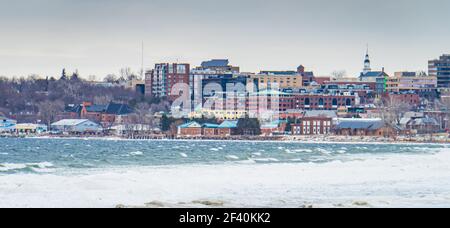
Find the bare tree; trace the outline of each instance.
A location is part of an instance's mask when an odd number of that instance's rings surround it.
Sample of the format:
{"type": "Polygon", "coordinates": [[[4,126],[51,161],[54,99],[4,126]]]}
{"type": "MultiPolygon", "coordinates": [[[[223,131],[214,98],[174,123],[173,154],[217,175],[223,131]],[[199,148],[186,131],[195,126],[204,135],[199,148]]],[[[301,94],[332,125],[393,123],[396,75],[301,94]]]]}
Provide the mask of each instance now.
{"type": "Polygon", "coordinates": [[[55,121],[57,114],[63,110],[64,108],[64,104],[60,101],[51,102],[49,101],[44,101],[38,105],[39,109],[39,115],[42,121],[48,125],[49,127],[53,121],[55,121]]]}
{"type": "Polygon", "coordinates": [[[345,77],[346,77],[347,74],[345,70],[341,70],[339,71],[335,71],[331,73],[333,74],[331,74],[335,80],[341,79],[345,77]]]}
{"type": "Polygon", "coordinates": [[[105,105],[109,104],[112,100],[113,102],[113,96],[110,94],[105,94],[101,95],[95,96],[93,100],[94,104],[105,105]]]}
{"type": "Polygon", "coordinates": [[[450,97],[448,96],[443,96],[440,101],[435,102],[437,107],[435,107],[435,110],[439,110],[441,107],[444,112],[445,112],[445,117],[446,115],[444,122],[445,120],[445,128],[447,128],[448,129],[450,125],[450,97]]]}
{"type": "Polygon", "coordinates": [[[406,112],[411,111],[413,107],[409,104],[404,102],[402,102],[390,96],[376,100],[376,104],[377,108],[381,118],[382,118],[385,123],[395,125],[399,125],[401,120],[406,112]]]}
{"type": "Polygon", "coordinates": [[[123,79],[130,81],[131,80],[135,79],[139,79],[139,76],[134,73],[131,69],[132,68],[126,67],[121,69],[120,70],[120,78],[123,79]]]}
{"type": "Polygon", "coordinates": [[[117,83],[118,81],[118,79],[116,75],[112,74],[108,74],[104,79],[104,82],[111,83],[117,83]]]}

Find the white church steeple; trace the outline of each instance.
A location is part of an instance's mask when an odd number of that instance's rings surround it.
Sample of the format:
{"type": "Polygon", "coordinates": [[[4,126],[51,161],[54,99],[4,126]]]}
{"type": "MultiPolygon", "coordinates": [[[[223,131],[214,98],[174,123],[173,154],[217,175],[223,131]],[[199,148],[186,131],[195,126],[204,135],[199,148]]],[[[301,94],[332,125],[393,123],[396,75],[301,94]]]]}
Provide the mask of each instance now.
{"type": "Polygon", "coordinates": [[[363,73],[365,74],[371,71],[371,64],[369,54],[369,48],[367,44],[367,50],[365,58],[364,65],[363,73]]]}

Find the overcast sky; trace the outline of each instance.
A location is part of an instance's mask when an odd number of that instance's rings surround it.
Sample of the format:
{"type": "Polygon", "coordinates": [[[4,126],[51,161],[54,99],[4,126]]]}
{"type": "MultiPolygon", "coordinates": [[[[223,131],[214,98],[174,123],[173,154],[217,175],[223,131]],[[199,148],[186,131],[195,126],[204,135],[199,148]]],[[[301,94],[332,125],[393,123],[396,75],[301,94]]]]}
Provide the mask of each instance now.
{"type": "Polygon", "coordinates": [[[214,58],[229,58],[233,65],[239,65],[243,71],[278,70],[295,69],[300,63],[320,75],[328,75],[335,70],[346,70],[350,76],[355,76],[362,70],[366,44],[369,43],[373,69],[385,67],[388,72],[407,70],[426,70],[428,60],[450,52],[450,1],[446,0],[265,0],[64,0],[0,0],[0,75],[16,76],[33,74],[59,76],[63,67],[72,72],[77,68],[82,76],[96,75],[100,78],[109,73],[118,73],[119,69],[127,66],[138,71],[141,64],[141,42],[145,41],[145,67],[150,67],[156,62],[187,62],[197,67],[203,60],[214,58]]]}

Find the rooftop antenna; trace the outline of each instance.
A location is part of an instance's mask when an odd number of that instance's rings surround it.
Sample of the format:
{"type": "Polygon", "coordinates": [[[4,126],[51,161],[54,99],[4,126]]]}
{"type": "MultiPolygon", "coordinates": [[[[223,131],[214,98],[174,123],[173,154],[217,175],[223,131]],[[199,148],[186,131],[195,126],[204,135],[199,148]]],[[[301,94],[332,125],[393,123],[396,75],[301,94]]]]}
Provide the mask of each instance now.
{"type": "Polygon", "coordinates": [[[142,41],[142,48],[141,52],[142,50],[141,55],[142,53],[141,58],[141,79],[143,79],[144,75],[144,41],[142,41]]]}

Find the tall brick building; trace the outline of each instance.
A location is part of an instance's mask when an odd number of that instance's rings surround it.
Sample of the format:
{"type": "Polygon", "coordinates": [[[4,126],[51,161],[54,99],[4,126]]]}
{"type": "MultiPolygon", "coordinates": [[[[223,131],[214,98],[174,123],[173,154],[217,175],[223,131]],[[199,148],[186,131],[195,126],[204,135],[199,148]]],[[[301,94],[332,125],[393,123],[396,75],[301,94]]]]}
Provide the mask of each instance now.
{"type": "Polygon", "coordinates": [[[146,87],[145,91],[147,96],[160,97],[167,97],[171,100],[174,100],[180,96],[178,95],[172,95],[172,89],[175,84],[182,83],[189,84],[190,66],[189,64],[169,63],[159,63],[161,64],[156,64],[154,69],[146,72],[146,77],[145,81],[146,87]]]}

